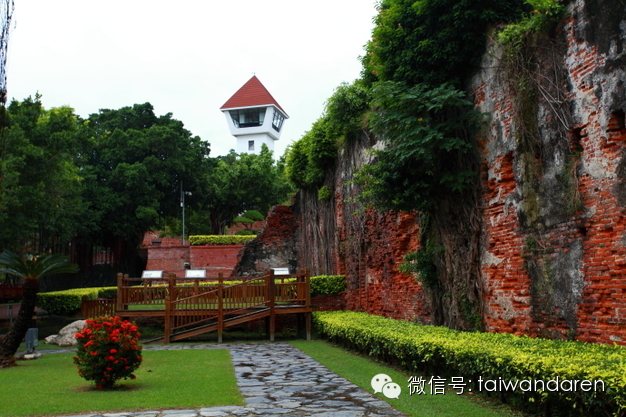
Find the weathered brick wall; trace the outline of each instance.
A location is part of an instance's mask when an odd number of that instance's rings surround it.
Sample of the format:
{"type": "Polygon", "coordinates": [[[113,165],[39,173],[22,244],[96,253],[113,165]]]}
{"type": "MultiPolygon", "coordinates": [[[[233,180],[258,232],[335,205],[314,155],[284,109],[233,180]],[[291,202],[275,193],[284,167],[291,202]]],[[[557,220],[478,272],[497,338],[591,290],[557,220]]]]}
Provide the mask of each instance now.
{"type": "Polygon", "coordinates": [[[295,273],[299,268],[296,261],[297,255],[296,242],[300,221],[294,214],[291,208],[286,206],[274,206],[266,218],[263,228],[256,238],[246,243],[243,250],[239,254],[233,274],[237,276],[262,276],[266,270],[271,268],[288,267],[291,273],[295,273]]]}
{"type": "Polygon", "coordinates": [[[311,305],[315,311],[339,311],[346,310],[346,292],[341,293],[312,297],[311,300],[311,305]]]}
{"type": "MultiPolygon", "coordinates": [[[[414,215],[405,214],[379,213],[373,210],[367,212],[361,233],[363,233],[361,248],[347,247],[342,254],[343,262],[343,272],[346,276],[348,287],[346,302],[348,309],[400,319],[415,320],[426,323],[430,322],[430,304],[424,291],[413,275],[398,271],[398,266],[407,252],[418,248],[418,227],[414,215]]],[[[354,223],[347,222],[342,225],[341,232],[346,237],[354,233],[354,223]]]]}
{"type": "Polygon", "coordinates": [[[184,263],[189,261],[189,246],[171,246],[169,247],[148,247],[148,260],[146,268],[148,270],[161,270],[170,272],[175,271],[184,270],[184,263]]]}
{"type": "Polygon", "coordinates": [[[183,277],[185,273],[185,263],[189,263],[191,269],[205,269],[207,277],[215,277],[222,272],[226,277],[230,277],[237,261],[237,256],[243,245],[210,245],[205,246],[147,246],[148,255],[147,270],[160,270],[176,273],[178,277],[183,277]]]}
{"type": "Polygon", "coordinates": [[[213,246],[190,246],[190,257],[191,269],[206,269],[207,275],[213,277],[218,275],[218,273],[223,273],[226,278],[232,275],[237,262],[237,257],[243,246],[244,245],[217,245],[213,246]]]}
{"type": "Polygon", "coordinates": [[[484,218],[482,269],[485,291],[484,323],[486,330],[558,338],[575,338],[591,342],[626,343],[626,259],[624,221],[626,200],[623,185],[626,163],[623,159],[626,130],[624,126],[625,96],[622,85],[626,80],[621,52],[624,48],[623,31],[620,27],[624,5],[601,6],[580,0],[571,4],[571,14],[554,37],[554,45],[541,45],[555,54],[537,57],[537,67],[544,71],[539,76],[559,85],[565,106],[545,97],[549,89],[539,82],[543,99],[539,100],[536,153],[530,163],[519,147],[519,120],[515,119],[515,99],[505,83],[497,82],[498,53],[485,57],[485,70],[474,79],[474,98],[480,109],[491,114],[490,123],[481,140],[484,218]],[[561,70],[562,77],[555,76],[561,70]]]}

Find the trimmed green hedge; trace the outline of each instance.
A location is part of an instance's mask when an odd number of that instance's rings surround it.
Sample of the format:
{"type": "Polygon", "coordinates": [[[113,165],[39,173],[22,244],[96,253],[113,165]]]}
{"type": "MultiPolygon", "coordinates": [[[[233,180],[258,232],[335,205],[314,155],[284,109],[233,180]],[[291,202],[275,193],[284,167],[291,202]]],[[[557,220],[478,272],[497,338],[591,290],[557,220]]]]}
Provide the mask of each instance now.
{"type": "Polygon", "coordinates": [[[80,288],[61,291],[42,293],[37,294],[37,306],[45,310],[48,314],[63,315],[70,315],[81,308],[83,295],[92,300],[99,298],[115,298],[117,291],[117,287],[94,287],[92,288],[80,288]]]}
{"type": "Polygon", "coordinates": [[[335,294],[341,292],[346,291],[346,280],[344,275],[322,275],[318,276],[311,277],[311,283],[310,287],[311,291],[311,296],[315,296],[335,294]]]}
{"type": "Polygon", "coordinates": [[[467,386],[474,392],[479,391],[478,380],[483,378],[482,393],[493,386],[485,381],[542,381],[546,383],[551,380],[568,381],[603,381],[607,390],[598,392],[582,390],[579,382],[578,389],[570,391],[564,390],[524,391],[520,389],[504,392],[500,390],[491,392],[504,399],[532,412],[553,413],[560,416],[584,416],[591,415],[626,416],[626,351],[623,347],[586,343],[574,341],[550,340],[516,336],[511,334],[458,332],[444,327],[429,326],[354,312],[344,311],[340,312],[314,312],[314,322],[320,334],[344,345],[372,356],[404,366],[409,370],[425,373],[427,381],[431,376],[452,377],[463,377],[465,382],[473,381],[467,386]]]}
{"type": "Polygon", "coordinates": [[[244,244],[250,240],[256,238],[256,235],[197,235],[195,236],[189,236],[189,241],[191,245],[237,245],[244,244]]]}

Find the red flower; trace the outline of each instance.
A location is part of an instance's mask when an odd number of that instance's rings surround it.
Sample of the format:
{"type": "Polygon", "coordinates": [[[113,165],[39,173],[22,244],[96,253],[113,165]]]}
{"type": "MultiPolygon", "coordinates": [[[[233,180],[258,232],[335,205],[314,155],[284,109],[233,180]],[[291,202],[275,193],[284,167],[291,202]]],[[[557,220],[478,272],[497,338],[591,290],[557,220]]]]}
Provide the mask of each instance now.
{"type": "Polygon", "coordinates": [[[117,380],[131,377],[133,371],[137,369],[142,361],[141,354],[141,348],[138,344],[139,333],[137,332],[138,328],[129,322],[116,317],[103,317],[89,320],[87,326],[80,332],[83,337],[77,339],[78,344],[77,355],[73,360],[79,368],[79,375],[88,380],[94,381],[98,389],[110,389],[117,380]]]}
{"type": "Polygon", "coordinates": [[[82,338],[85,336],[81,333],[76,333],[75,336],[75,338],[82,338]]]}

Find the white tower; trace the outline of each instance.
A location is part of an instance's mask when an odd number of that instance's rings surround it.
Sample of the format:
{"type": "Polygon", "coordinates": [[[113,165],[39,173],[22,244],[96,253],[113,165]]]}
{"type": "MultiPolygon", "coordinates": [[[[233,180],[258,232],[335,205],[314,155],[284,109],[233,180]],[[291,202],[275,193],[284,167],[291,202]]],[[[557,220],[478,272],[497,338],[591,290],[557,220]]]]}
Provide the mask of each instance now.
{"type": "Polygon", "coordinates": [[[259,80],[255,75],[249,80],[219,109],[225,114],[231,134],[237,138],[237,153],[259,153],[264,142],[272,152],[274,148],[274,141],[280,138],[281,130],[284,120],[289,117],[286,113],[259,80]]]}

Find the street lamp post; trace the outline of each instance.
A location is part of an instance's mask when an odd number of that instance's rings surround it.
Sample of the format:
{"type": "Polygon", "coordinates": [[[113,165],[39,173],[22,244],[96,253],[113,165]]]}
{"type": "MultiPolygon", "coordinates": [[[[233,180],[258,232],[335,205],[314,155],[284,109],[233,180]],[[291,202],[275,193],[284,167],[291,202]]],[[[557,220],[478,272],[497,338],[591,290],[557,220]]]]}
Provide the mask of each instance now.
{"type": "Polygon", "coordinates": [[[191,192],[187,192],[183,190],[183,183],[181,180],[181,198],[180,202],[182,209],[182,243],[183,247],[186,243],[185,235],[185,195],[187,195],[191,196],[192,194],[191,192]]]}

